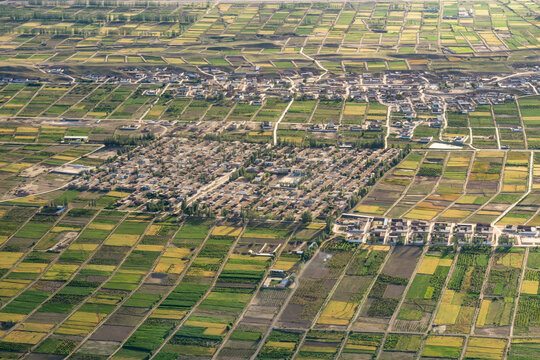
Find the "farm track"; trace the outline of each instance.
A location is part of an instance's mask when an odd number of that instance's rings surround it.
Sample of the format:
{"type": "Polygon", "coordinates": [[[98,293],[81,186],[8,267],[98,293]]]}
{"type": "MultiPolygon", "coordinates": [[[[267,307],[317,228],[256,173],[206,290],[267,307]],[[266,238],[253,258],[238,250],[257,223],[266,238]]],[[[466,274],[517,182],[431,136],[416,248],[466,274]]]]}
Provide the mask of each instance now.
{"type": "Polygon", "coordinates": [[[20,324],[22,324],[41,308],[46,302],[50,300],[72,281],[80,272],[91,260],[95,254],[99,251],[105,242],[110,236],[127,217],[129,215],[126,213],[123,218],[119,221],[111,231],[111,232],[93,251],[87,258],[70,277],[64,284],[57,289],[47,298],[39,305],[33,310],[29,313],[17,324],[6,332],[0,339],[0,340],[4,338],[10,332],[17,329],[20,324]]]}
{"type": "Polygon", "coordinates": [[[280,116],[280,117],[276,123],[275,124],[273,130],[273,143],[275,147],[277,144],[277,133],[279,125],[285,116],[292,105],[294,101],[294,97],[288,104],[280,116]]]}
{"type": "Polygon", "coordinates": [[[512,340],[514,336],[514,331],[515,321],[518,309],[521,293],[521,291],[525,275],[527,269],[527,265],[529,253],[529,249],[527,247],[524,254],[522,267],[519,280],[519,284],[517,290],[517,296],[515,299],[515,304],[514,306],[508,339],[503,359],[505,360],[508,358],[512,340]]]}
{"type": "Polygon", "coordinates": [[[458,248],[454,256],[454,258],[443,287],[435,308],[431,316],[428,327],[425,333],[422,333],[423,337],[420,346],[419,350],[417,351],[416,360],[420,360],[427,337],[427,336],[432,329],[436,317],[443,299],[443,293],[447,288],[449,282],[452,276],[457,263],[458,258],[462,248],[458,248]]]}
{"type": "MultiPolygon", "coordinates": [[[[298,286],[294,286],[296,287],[290,291],[287,297],[281,306],[279,311],[272,320],[272,321],[269,327],[261,338],[256,350],[250,358],[250,360],[255,360],[258,355],[271,332],[275,327],[276,324],[298,288],[298,286]]],[[[305,270],[317,256],[321,249],[326,243],[333,238],[329,238],[322,243],[317,249],[313,255],[302,267],[296,279],[300,279],[305,270]]]]}
{"type": "MultiPolygon", "coordinates": [[[[28,352],[22,356],[23,359],[30,355],[37,348],[47,339],[59,328],[74,314],[86,303],[86,301],[96,294],[109,281],[116,275],[126,260],[143,238],[143,234],[150,228],[154,221],[150,221],[144,232],[140,236],[136,242],[129,250],[115,268],[105,281],[101,282],[84,300],[73,308],[67,315],[63,320],[58,323],[50,330],[46,336],[41,339],[38,343],[34,344],[28,352]]],[[[109,238],[112,233],[109,234],[109,238]]]]}
{"type": "Polygon", "coordinates": [[[423,247],[422,253],[417,260],[414,270],[410,277],[401,297],[399,303],[394,312],[389,322],[381,340],[379,348],[377,352],[376,359],[378,359],[381,357],[383,350],[383,346],[388,336],[391,331],[397,317],[409,290],[413,282],[415,274],[416,274],[429,248],[427,247],[423,247]]]}
{"type": "Polygon", "coordinates": [[[292,239],[298,227],[296,227],[291,233],[284,243],[283,243],[278,252],[264,273],[258,286],[250,300],[246,305],[229,330],[212,356],[212,360],[218,359],[219,354],[226,344],[230,337],[244,317],[249,308],[249,306],[253,304],[253,302],[260,291],[266,278],[275,264],[279,259],[288,242],[292,239]]]}
{"type": "Polygon", "coordinates": [[[519,104],[518,96],[514,96],[514,100],[516,104],[517,111],[520,122],[520,124],[522,128],[523,137],[525,146],[525,149],[529,149],[528,140],[526,129],[521,111],[521,107],[519,104]]]}
{"type": "Polygon", "coordinates": [[[357,320],[368,298],[368,296],[382,271],[387,263],[395,248],[396,247],[391,246],[378,270],[376,274],[373,278],[369,286],[366,290],[364,295],[356,310],[354,315],[347,326],[343,340],[336,354],[335,358],[340,359],[349,337],[352,331],[352,327],[357,320]]]}
{"type": "Polygon", "coordinates": [[[191,315],[195,312],[198,307],[207,297],[215,286],[217,280],[224,268],[227,262],[246,229],[246,226],[244,226],[241,232],[235,240],[231,245],[229,250],[224,258],[209,287],[205,293],[192,307],[183,317],[175,328],[171,330],[167,336],[162,342],[160,346],[156,349],[154,351],[148,360],[152,360],[163,348],[171,339],[175,334],[184,324],[191,315]]]}
{"type": "MultiPolygon", "coordinates": [[[[159,255],[155,260],[151,268],[139,282],[135,288],[128,294],[122,298],[122,299],[110,313],[101,320],[98,324],[94,326],[93,330],[88,333],[78,344],[66,357],[67,360],[82,347],[102,325],[103,325],[119,310],[120,310],[125,303],[127,301],[143,286],[148,278],[152,273],[155,268],[167,250],[174,240],[174,237],[181,228],[180,226],[179,228],[171,238],[167,242],[161,251],[159,255]]],[[[141,236],[141,240],[144,236],[144,232],[141,236]]],[[[147,316],[148,315],[152,312],[148,312],[147,316]]]]}
{"type": "Polygon", "coordinates": [[[495,261],[495,248],[493,248],[490,253],[489,263],[486,269],[484,276],[482,287],[478,300],[478,304],[475,308],[475,311],[473,315],[472,323],[470,328],[469,333],[465,334],[465,339],[463,345],[462,351],[461,352],[460,359],[464,358],[468,345],[471,336],[474,336],[476,327],[476,324],[480,310],[480,306],[483,300],[486,287],[487,287],[489,275],[494,261],[495,261]]]}

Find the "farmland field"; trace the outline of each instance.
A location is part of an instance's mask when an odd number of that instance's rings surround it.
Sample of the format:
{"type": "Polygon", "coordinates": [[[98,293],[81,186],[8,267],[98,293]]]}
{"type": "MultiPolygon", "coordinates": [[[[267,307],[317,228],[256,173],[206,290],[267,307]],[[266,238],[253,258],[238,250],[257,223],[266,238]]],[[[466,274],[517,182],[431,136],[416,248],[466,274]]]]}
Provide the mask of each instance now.
{"type": "Polygon", "coordinates": [[[0,359],[89,360],[317,360],[520,360],[540,358],[540,0],[348,1],[235,1],[19,0],[0,3],[0,359]]]}

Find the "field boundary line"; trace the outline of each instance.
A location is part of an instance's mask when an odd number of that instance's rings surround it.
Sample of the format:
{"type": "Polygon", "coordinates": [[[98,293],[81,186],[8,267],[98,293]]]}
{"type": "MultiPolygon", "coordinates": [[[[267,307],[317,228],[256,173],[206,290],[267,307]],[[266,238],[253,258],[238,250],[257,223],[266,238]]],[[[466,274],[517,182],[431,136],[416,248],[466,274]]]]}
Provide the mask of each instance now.
{"type": "MultiPolygon", "coordinates": [[[[126,260],[140,242],[145,234],[153,223],[155,219],[149,222],[149,223],[136,242],[125,255],[112,272],[107,279],[102,282],[86,297],[67,314],[65,318],[57,323],[48,333],[48,334],[35,344],[23,354],[21,358],[26,358],[29,356],[45,341],[59,328],[89,300],[93,296],[102,289],[104,285],[114,277],[118,272],[126,260]]],[[[107,238],[109,238],[113,233],[112,231],[107,238]]],[[[126,216],[126,219],[129,214],[129,212],[126,216]]]]}
{"type": "MultiPolygon", "coordinates": [[[[163,348],[172,338],[184,324],[187,320],[195,311],[198,307],[207,297],[211,292],[215,286],[219,277],[242,235],[244,234],[247,224],[244,224],[242,228],[241,232],[236,238],[231,245],[223,260],[210,285],[206,291],[183,317],[180,321],[169,333],[166,338],[164,338],[160,346],[152,352],[148,360],[152,360],[156,355],[160,353],[163,348]]],[[[210,238],[212,233],[210,231],[210,238]]]]}
{"type": "MultiPolygon", "coordinates": [[[[198,256],[201,250],[206,243],[216,225],[214,225],[209,229],[207,234],[199,246],[197,250],[195,250],[191,258],[182,273],[172,286],[170,291],[164,294],[160,300],[155,304],[151,310],[147,312],[147,313],[128,335],[119,345],[117,349],[111,354],[106,358],[108,359],[112,358],[117,352],[121,350],[124,345],[140,326],[142,326],[147,319],[153,314],[166,299],[181,283],[189,269],[195,260],[198,256]]],[[[182,225],[173,236],[173,240],[181,230],[185,223],[185,221],[182,225]]]]}
{"type": "MultiPolygon", "coordinates": [[[[114,315],[145,283],[148,278],[159,263],[159,262],[171,244],[174,239],[174,237],[181,227],[179,228],[171,237],[161,251],[159,255],[155,260],[151,268],[147,271],[146,275],[142,278],[134,289],[130,291],[130,293],[125,295],[120,302],[116,304],[114,309],[97,324],[91,332],[87,334],[69,354],[64,359],[69,359],[78,350],[90,339],[92,335],[114,315]]],[[[141,237],[144,238],[144,233],[141,237]]]]}
{"type": "Polygon", "coordinates": [[[423,246],[422,252],[417,261],[415,267],[408,280],[408,282],[400,299],[399,303],[390,319],[387,327],[384,333],[379,347],[375,358],[378,359],[380,358],[383,351],[383,347],[389,333],[393,330],[393,326],[406,297],[409,290],[412,285],[415,276],[425,256],[428,251],[429,247],[427,246],[423,246]]]}
{"type": "Polygon", "coordinates": [[[222,341],[212,356],[212,360],[217,358],[220,351],[224,348],[226,343],[238,325],[244,317],[249,307],[253,302],[255,298],[259,293],[268,275],[275,264],[276,263],[289,242],[293,237],[297,230],[300,225],[296,225],[294,229],[284,242],[280,248],[277,254],[271,262],[271,263],[266,270],[256,290],[250,300],[246,305],[233,324],[228,332],[222,340],[222,341]]]}
{"type": "Polygon", "coordinates": [[[366,302],[373,287],[383,270],[394,250],[395,246],[391,246],[387,253],[383,262],[381,263],[377,272],[374,276],[369,286],[366,290],[353,316],[350,320],[347,326],[343,340],[335,355],[335,359],[340,359],[349,337],[352,332],[352,328],[354,324],[357,320],[366,302]]]}
{"type": "MultiPolygon", "coordinates": [[[[254,353],[251,355],[250,360],[255,360],[257,356],[263,347],[268,337],[286,308],[299,286],[295,286],[295,288],[291,290],[287,297],[281,306],[277,314],[273,318],[268,328],[264,334],[261,338],[259,343],[254,353]]],[[[309,265],[316,257],[320,251],[321,247],[327,242],[333,238],[333,236],[323,242],[316,250],[312,257],[308,261],[303,264],[301,269],[295,279],[300,279],[305,270],[309,265]]]]}

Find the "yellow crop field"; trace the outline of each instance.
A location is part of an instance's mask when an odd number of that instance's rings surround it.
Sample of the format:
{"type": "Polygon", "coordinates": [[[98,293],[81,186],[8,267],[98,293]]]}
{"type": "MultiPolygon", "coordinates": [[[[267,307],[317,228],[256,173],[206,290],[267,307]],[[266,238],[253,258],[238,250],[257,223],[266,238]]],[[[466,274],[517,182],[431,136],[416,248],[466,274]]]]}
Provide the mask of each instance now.
{"type": "Polygon", "coordinates": [[[164,245],[154,245],[142,244],[138,244],[135,248],[135,250],[142,251],[159,252],[163,249],[164,245]]]}
{"type": "Polygon", "coordinates": [[[523,260],[524,254],[522,253],[517,252],[513,252],[504,255],[497,260],[497,264],[500,264],[508,267],[521,268],[523,260]]]}
{"type": "Polygon", "coordinates": [[[19,252],[0,252],[0,257],[2,260],[0,263],[0,269],[8,269],[12,267],[23,255],[23,253],[19,252]]]}
{"type": "Polygon", "coordinates": [[[154,224],[152,224],[148,229],[145,234],[150,236],[154,236],[159,234],[159,233],[163,227],[162,225],[154,224]]]}
{"type": "Polygon", "coordinates": [[[84,268],[84,269],[89,270],[94,270],[99,271],[110,272],[114,271],[115,267],[114,265],[105,265],[91,264],[87,264],[84,268]]]}
{"type": "Polygon", "coordinates": [[[47,335],[47,333],[41,332],[37,332],[23,331],[15,330],[8,334],[2,341],[16,343],[32,344],[33,345],[38,343],[41,339],[47,335]]]}
{"type": "MultiPolygon", "coordinates": [[[[434,218],[439,212],[438,210],[423,209],[419,208],[414,208],[405,215],[405,217],[423,220],[430,220],[434,218]]],[[[425,204],[421,203],[418,207],[419,207],[425,204]]]]}
{"type": "Polygon", "coordinates": [[[351,319],[354,315],[357,305],[356,303],[340,301],[331,300],[324,309],[320,317],[317,322],[320,324],[331,325],[347,325],[351,319]]]}
{"type": "Polygon", "coordinates": [[[78,269],[78,265],[62,264],[53,264],[49,270],[43,275],[42,279],[47,280],[68,280],[73,273],[78,269]]]}
{"type": "Polygon", "coordinates": [[[367,205],[361,204],[354,210],[357,212],[371,214],[383,214],[385,211],[385,209],[377,205],[367,205]]]}
{"type": "Polygon", "coordinates": [[[108,196],[122,198],[130,195],[131,194],[127,192],[115,191],[110,191],[105,195],[108,196]]]}
{"type": "Polygon", "coordinates": [[[164,273],[179,274],[184,270],[188,262],[187,260],[182,260],[178,258],[166,257],[162,257],[159,262],[156,266],[154,270],[156,272],[164,273]]]}
{"type": "Polygon", "coordinates": [[[346,115],[364,115],[366,110],[367,104],[363,103],[347,103],[344,110],[343,114],[346,115]]]}
{"type": "Polygon", "coordinates": [[[448,303],[441,303],[435,319],[434,323],[438,325],[451,325],[456,323],[461,307],[460,305],[455,305],[448,303]]]}
{"type": "Polygon", "coordinates": [[[47,263],[25,263],[23,262],[18,265],[13,271],[13,272],[20,273],[40,273],[45,270],[48,265],[47,263]]]}
{"type": "Polygon", "coordinates": [[[435,346],[459,347],[463,346],[463,338],[459,337],[448,336],[444,336],[430,335],[426,340],[426,345],[435,346]]]}
{"type": "Polygon", "coordinates": [[[296,343],[294,342],[290,342],[272,341],[268,341],[264,346],[278,348],[282,349],[286,349],[293,350],[296,345],[296,343]]]}
{"type": "Polygon", "coordinates": [[[490,359],[495,360],[503,358],[506,345],[506,340],[501,339],[489,338],[485,338],[471,337],[468,344],[465,354],[465,358],[473,358],[490,359]]]}
{"type": "Polygon", "coordinates": [[[288,271],[297,263],[297,261],[291,260],[278,260],[272,268],[277,270],[288,271]]]}
{"type": "Polygon", "coordinates": [[[5,322],[18,322],[22,321],[25,317],[27,315],[23,314],[4,313],[0,313],[0,321],[5,322]]]}
{"type": "Polygon", "coordinates": [[[476,324],[477,327],[483,327],[487,318],[488,313],[491,302],[490,300],[482,300],[481,305],[476,324]]]}
{"type": "Polygon", "coordinates": [[[186,313],[186,311],[175,310],[163,309],[159,309],[159,308],[154,311],[150,317],[152,318],[171,319],[181,319],[186,313]]]}
{"type": "Polygon", "coordinates": [[[539,282],[536,280],[523,280],[521,291],[521,293],[527,294],[531,294],[535,295],[539,293],[538,292],[539,282]]]}
{"type": "Polygon", "coordinates": [[[117,246],[132,246],[136,243],[140,236],[139,235],[127,234],[113,234],[105,241],[104,245],[117,246]]]}
{"type": "Polygon", "coordinates": [[[14,173],[17,173],[23,170],[32,166],[32,164],[30,163],[12,163],[8,165],[1,168],[2,172],[3,171],[14,173]]]}
{"type": "Polygon", "coordinates": [[[170,257],[183,258],[189,255],[191,251],[189,249],[185,248],[167,248],[165,251],[164,256],[166,257],[170,257]]]}
{"type": "Polygon", "coordinates": [[[71,335],[86,335],[102,320],[106,317],[106,314],[77,311],[62,324],[56,331],[56,332],[60,334],[71,335]]]}
{"type": "Polygon", "coordinates": [[[239,236],[242,230],[242,228],[230,226],[217,226],[212,230],[212,235],[221,236],[228,236],[235,237],[239,236]]]}
{"type": "Polygon", "coordinates": [[[33,323],[29,322],[23,322],[19,328],[19,330],[29,331],[42,332],[49,332],[54,326],[54,324],[33,323]]]}
{"type": "Polygon", "coordinates": [[[440,259],[436,257],[429,256],[425,256],[418,270],[418,273],[423,274],[427,274],[431,275],[434,274],[434,273],[436,269],[439,264],[440,259]]]}

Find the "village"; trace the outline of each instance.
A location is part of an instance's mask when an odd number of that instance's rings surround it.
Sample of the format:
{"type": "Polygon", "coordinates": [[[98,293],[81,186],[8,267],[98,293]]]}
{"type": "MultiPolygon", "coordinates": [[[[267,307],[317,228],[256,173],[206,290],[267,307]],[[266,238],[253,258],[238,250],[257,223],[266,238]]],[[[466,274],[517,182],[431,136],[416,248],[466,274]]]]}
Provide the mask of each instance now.
{"type": "Polygon", "coordinates": [[[115,189],[132,193],[116,204],[120,208],[136,208],[151,201],[166,200],[169,211],[175,212],[181,207],[195,202],[217,215],[241,216],[244,211],[256,217],[297,220],[303,212],[310,211],[313,217],[325,218],[331,215],[336,216],[352,206],[351,199],[369,182],[375,181],[376,171],[383,168],[383,163],[393,161],[400,153],[399,149],[362,150],[332,147],[317,149],[286,147],[272,148],[266,145],[236,142],[222,142],[166,136],[149,146],[140,147],[132,152],[119,156],[114,160],[75,179],[69,186],[82,190],[107,191],[115,189]]]}

